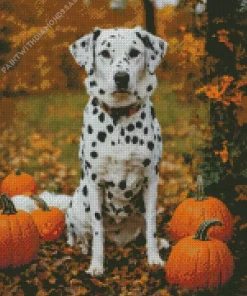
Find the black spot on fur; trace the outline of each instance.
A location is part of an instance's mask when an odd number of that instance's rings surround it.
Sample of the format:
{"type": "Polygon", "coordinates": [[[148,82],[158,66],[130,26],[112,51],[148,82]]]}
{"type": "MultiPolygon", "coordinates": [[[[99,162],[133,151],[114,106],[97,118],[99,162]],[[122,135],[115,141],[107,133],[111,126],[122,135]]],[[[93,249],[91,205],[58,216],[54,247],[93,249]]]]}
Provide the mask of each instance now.
{"type": "Polygon", "coordinates": [[[131,190],[127,190],[129,191],[126,191],[124,195],[125,195],[126,198],[129,198],[133,196],[133,191],[131,190]]]}
{"type": "Polygon", "coordinates": [[[108,125],[107,128],[108,132],[111,133],[112,133],[114,128],[113,127],[112,125],[108,125]]]}
{"type": "Polygon", "coordinates": [[[95,218],[98,220],[102,219],[101,218],[101,217],[100,213],[96,212],[95,213],[95,218]]]}
{"type": "Polygon", "coordinates": [[[92,87],[97,86],[97,85],[96,81],[90,81],[90,87],[92,87]]]}
{"type": "Polygon", "coordinates": [[[150,159],[146,159],[143,161],[143,164],[146,168],[150,163],[151,162],[150,159]]]}
{"type": "Polygon", "coordinates": [[[115,146],[115,142],[113,140],[111,143],[112,146],[115,146]]]}
{"type": "Polygon", "coordinates": [[[151,141],[150,140],[147,144],[149,150],[152,151],[154,148],[154,143],[151,141]]]}
{"type": "Polygon", "coordinates": [[[130,206],[128,205],[127,205],[123,207],[124,212],[129,214],[132,213],[132,210],[130,206]]]}
{"type": "Polygon", "coordinates": [[[101,32],[101,30],[99,29],[97,29],[93,31],[93,41],[95,41],[99,36],[101,32]]]}
{"type": "Polygon", "coordinates": [[[113,198],[113,194],[109,191],[108,192],[108,198],[111,199],[113,198]]]}
{"type": "Polygon", "coordinates": [[[102,88],[101,90],[100,88],[99,93],[103,95],[104,93],[105,95],[105,92],[102,88]]]}
{"type": "Polygon", "coordinates": [[[141,114],[141,119],[145,120],[144,119],[146,118],[146,114],[147,113],[143,112],[141,114]]]}
{"type": "Polygon", "coordinates": [[[81,42],[81,47],[85,47],[86,46],[86,42],[84,41],[81,42]]]}
{"type": "Polygon", "coordinates": [[[124,136],[125,135],[125,131],[124,128],[121,128],[121,136],[124,136]]]}
{"type": "Polygon", "coordinates": [[[129,131],[133,131],[135,128],[133,124],[131,122],[127,127],[128,132],[129,131]]]}
{"type": "Polygon", "coordinates": [[[119,184],[119,188],[122,190],[126,189],[126,180],[122,180],[119,184]]]}
{"type": "Polygon", "coordinates": [[[71,209],[72,205],[72,201],[70,201],[69,206],[71,209]]]}
{"type": "Polygon", "coordinates": [[[97,232],[96,230],[95,235],[98,235],[98,231],[97,232]]]}
{"type": "Polygon", "coordinates": [[[93,114],[97,114],[98,112],[98,108],[95,107],[93,110],[93,114]]]}
{"type": "Polygon", "coordinates": [[[96,142],[92,142],[92,147],[95,147],[97,143],[96,142]]]}
{"type": "Polygon", "coordinates": [[[156,174],[160,173],[159,172],[159,168],[157,164],[155,167],[156,174]]]}
{"type": "Polygon", "coordinates": [[[105,114],[103,112],[99,115],[98,119],[99,117],[100,122],[104,122],[105,118],[105,114]]]}
{"type": "Polygon", "coordinates": [[[130,143],[130,136],[128,134],[125,138],[126,143],[130,143]]]}
{"type": "Polygon", "coordinates": [[[90,211],[90,206],[89,206],[85,208],[85,211],[88,212],[90,211]]]}
{"type": "Polygon", "coordinates": [[[143,36],[138,32],[136,32],[137,37],[141,39],[145,46],[150,49],[154,50],[154,48],[148,36],[148,35],[143,36]]]}
{"type": "Polygon", "coordinates": [[[87,161],[85,161],[85,166],[86,170],[87,168],[91,168],[91,164],[87,161]]]}
{"type": "Polygon", "coordinates": [[[163,51],[164,49],[164,43],[161,41],[159,41],[159,46],[163,51]]]}
{"type": "Polygon", "coordinates": [[[146,126],[144,129],[144,133],[145,135],[148,134],[148,128],[146,126]]]}
{"type": "Polygon", "coordinates": [[[111,181],[106,184],[111,187],[115,187],[115,184],[111,181]]]}
{"type": "Polygon", "coordinates": [[[150,91],[148,92],[152,91],[153,88],[152,85],[150,85],[147,87],[147,91],[150,91]]]}
{"type": "Polygon", "coordinates": [[[99,132],[98,135],[98,140],[102,142],[105,142],[106,137],[106,133],[104,132],[99,132]]]}
{"type": "Polygon", "coordinates": [[[138,121],[136,123],[136,127],[138,128],[142,128],[143,124],[142,126],[142,122],[138,121]]]}
{"type": "Polygon", "coordinates": [[[95,96],[92,100],[92,104],[93,106],[97,106],[98,104],[98,100],[95,96]]]}
{"type": "Polygon", "coordinates": [[[83,195],[86,196],[88,195],[88,189],[86,185],[83,187],[83,195]]]}
{"type": "Polygon", "coordinates": [[[140,145],[143,145],[144,143],[143,139],[140,140],[140,145]]]}
{"type": "Polygon", "coordinates": [[[98,153],[96,151],[92,151],[90,154],[92,158],[97,158],[98,157],[98,153]]]}
{"type": "Polygon", "coordinates": [[[89,124],[87,128],[88,134],[92,134],[93,132],[92,126],[90,125],[89,124]]]}
{"type": "Polygon", "coordinates": [[[155,111],[153,106],[151,106],[151,114],[153,121],[155,117],[155,111]]]}
{"type": "Polygon", "coordinates": [[[95,179],[96,181],[97,175],[93,173],[91,177],[94,182],[95,179]]]}
{"type": "Polygon", "coordinates": [[[134,136],[132,140],[132,143],[135,144],[138,142],[138,137],[136,136],[134,136]]]}

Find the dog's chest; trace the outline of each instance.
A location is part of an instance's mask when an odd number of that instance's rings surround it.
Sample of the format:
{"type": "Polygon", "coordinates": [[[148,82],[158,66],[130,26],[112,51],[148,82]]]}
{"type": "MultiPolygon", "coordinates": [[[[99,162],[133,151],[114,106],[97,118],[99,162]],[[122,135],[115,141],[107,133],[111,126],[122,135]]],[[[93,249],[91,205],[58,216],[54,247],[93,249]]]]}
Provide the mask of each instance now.
{"type": "Polygon", "coordinates": [[[84,113],[84,137],[82,145],[83,157],[83,167],[89,175],[94,176],[94,181],[103,186],[105,190],[103,210],[110,216],[119,221],[136,211],[143,211],[143,201],[140,193],[143,188],[143,185],[154,171],[159,159],[161,152],[161,145],[160,128],[157,120],[153,115],[153,108],[150,101],[148,106],[147,103],[141,110],[131,117],[123,117],[115,125],[110,115],[102,111],[101,107],[88,104],[84,113]]]}

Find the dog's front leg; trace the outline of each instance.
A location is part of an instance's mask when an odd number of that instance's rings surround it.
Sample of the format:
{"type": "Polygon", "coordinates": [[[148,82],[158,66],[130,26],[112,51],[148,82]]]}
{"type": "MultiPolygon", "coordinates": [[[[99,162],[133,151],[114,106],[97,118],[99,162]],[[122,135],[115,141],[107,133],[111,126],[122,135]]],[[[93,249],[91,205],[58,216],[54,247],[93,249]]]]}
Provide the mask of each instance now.
{"type": "Polygon", "coordinates": [[[102,205],[103,193],[101,188],[98,188],[96,184],[92,182],[89,182],[89,193],[91,213],[92,237],[93,235],[92,244],[92,257],[90,266],[87,272],[93,276],[97,276],[103,274],[104,268],[103,269],[104,259],[104,241],[103,224],[102,209],[102,205]]]}
{"type": "Polygon", "coordinates": [[[145,210],[146,230],[146,244],[147,252],[148,264],[150,265],[157,264],[163,266],[164,264],[163,260],[160,257],[157,244],[156,229],[156,211],[157,193],[158,179],[156,176],[155,178],[148,181],[147,186],[144,191],[144,200],[145,206],[146,212],[145,210]]]}

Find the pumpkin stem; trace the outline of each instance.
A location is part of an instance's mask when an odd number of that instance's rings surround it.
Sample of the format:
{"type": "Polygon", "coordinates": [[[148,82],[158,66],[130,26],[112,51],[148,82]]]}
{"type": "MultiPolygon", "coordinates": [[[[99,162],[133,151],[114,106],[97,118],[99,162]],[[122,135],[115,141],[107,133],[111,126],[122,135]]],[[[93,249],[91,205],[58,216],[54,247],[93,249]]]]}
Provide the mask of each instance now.
{"type": "Polygon", "coordinates": [[[8,198],[7,194],[3,193],[2,195],[1,193],[1,198],[3,202],[3,209],[2,214],[9,215],[16,214],[17,212],[16,208],[15,207],[13,202],[8,198]]]}
{"type": "Polygon", "coordinates": [[[37,202],[39,208],[40,208],[44,211],[50,211],[50,209],[45,201],[41,198],[37,196],[31,196],[32,199],[37,202]]]}
{"type": "Polygon", "coordinates": [[[15,168],[15,175],[21,175],[21,171],[18,167],[16,170],[15,168]]]}
{"type": "Polygon", "coordinates": [[[207,233],[208,229],[212,226],[222,226],[222,222],[220,220],[216,219],[209,219],[205,221],[201,223],[201,224],[197,230],[195,235],[193,237],[194,239],[198,239],[202,241],[208,241],[209,239],[207,235],[207,233]]]}
{"type": "Polygon", "coordinates": [[[203,179],[202,175],[198,175],[197,177],[196,186],[196,191],[195,200],[206,200],[207,198],[206,194],[205,196],[204,188],[203,179]]]}

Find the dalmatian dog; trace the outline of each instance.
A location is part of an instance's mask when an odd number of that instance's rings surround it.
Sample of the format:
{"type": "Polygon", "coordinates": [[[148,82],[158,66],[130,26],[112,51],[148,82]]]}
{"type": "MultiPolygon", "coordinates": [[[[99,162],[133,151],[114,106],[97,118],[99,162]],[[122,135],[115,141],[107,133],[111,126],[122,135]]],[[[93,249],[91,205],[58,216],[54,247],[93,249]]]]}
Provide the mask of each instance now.
{"type": "Polygon", "coordinates": [[[91,34],[86,35],[73,43],[69,48],[72,55],[80,66],[84,67],[88,75],[85,82],[90,99],[84,111],[83,135],[80,141],[79,157],[82,164],[83,176],[68,209],[66,218],[68,243],[72,246],[76,243],[80,243],[82,252],[88,253],[90,237],[92,241],[92,257],[90,266],[87,272],[94,276],[101,275],[103,271],[104,253],[104,237],[106,236],[120,246],[124,245],[137,237],[141,231],[146,237],[147,258],[149,265],[155,264],[164,265],[158,251],[156,232],[156,207],[158,176],[158,166],[162,152],[161,130],[157,119],[150,98],[157,84],[155,70],[167,50],[167,43],[160,38],[149,33],[140,27],[130,29],[123,28],[107,29],[96,28],[91,34]]]}

